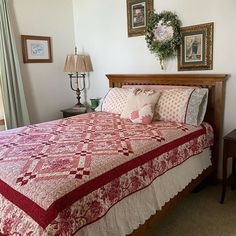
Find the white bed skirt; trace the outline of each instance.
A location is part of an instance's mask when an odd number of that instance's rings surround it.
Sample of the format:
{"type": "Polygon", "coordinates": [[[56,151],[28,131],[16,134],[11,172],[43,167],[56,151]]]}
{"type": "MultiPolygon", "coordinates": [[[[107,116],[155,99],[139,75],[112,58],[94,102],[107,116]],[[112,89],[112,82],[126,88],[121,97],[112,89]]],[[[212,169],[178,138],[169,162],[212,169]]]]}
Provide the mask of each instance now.
{"type": "Polygon", "coordinates": [[[211,165],[211,153],[209,148],[204,150],[201,154],[191,157],[182,164],[166,172],[166,173],[154,180],[152,184],[146,188],[131,195],[125,198],[112,207],[104,217],[93,223],[84,227],[77,232],[76,236],[96,236],[100,235],[105,236],[123,236],[131,233],[138,228],[140,224],[144,224],[146,220],[150,218],[150,216],[156,214],[156,211],[160,210],[164,205],[167,202],[181,191],[204,170],[211,165]]]}

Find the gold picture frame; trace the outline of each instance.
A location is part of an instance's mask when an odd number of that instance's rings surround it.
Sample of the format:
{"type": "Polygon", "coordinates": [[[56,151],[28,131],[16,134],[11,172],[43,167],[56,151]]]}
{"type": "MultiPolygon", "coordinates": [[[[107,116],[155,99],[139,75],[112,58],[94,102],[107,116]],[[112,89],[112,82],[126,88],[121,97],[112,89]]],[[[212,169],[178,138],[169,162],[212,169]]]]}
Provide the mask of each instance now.
{"type": "Polygon", "coordinates": [[[148,20],[149,15],[152,10],[153,12],[153,0],[126,0],[127,2],[127,13],[128,33],[128,37],[140,36],[145,34],[145,31],[148,20]]]}
{"type": "Polygon", "coordinates": [[[178,50],[178,71],[197,70],[213,70],[213,40],[214,22],[184,27],[180,29],[182,40],[182,42],[178,50]]]}
{"type": "Polygon", "coordinates": [[[52,62],[52,58],[51,41],[50,37],[44,36],[43,36],[22,35],[21,36],[22,52],[23,58],[23,62],[26,63],[50,63],[52,62]]]}

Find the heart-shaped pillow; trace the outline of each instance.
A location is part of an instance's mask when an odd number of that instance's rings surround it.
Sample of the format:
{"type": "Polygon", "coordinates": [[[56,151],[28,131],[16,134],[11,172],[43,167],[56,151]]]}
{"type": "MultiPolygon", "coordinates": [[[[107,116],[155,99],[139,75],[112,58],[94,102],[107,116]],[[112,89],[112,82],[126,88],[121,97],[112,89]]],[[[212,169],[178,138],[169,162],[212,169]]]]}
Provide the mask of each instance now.
{"type": "Polygon", "coordinates": [[[131,112],[129,117],[130,119],[133,123],[150,124],[152,121],[154,113],[152,104],[145,104],[141,109],[137,110],[131,112]]]}

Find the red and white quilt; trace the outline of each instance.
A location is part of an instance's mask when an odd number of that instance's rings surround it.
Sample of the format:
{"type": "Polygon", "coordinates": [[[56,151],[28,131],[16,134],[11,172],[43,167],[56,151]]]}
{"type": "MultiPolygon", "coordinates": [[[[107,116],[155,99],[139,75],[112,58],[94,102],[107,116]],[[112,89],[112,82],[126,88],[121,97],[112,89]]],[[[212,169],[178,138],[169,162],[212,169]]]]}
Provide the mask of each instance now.
{"type": "Polygon", "coordinates": [[[113,205],[129,195],[146,187],[155,179],[170,169],[180,164],[192,156],[198,154],[213,143],[213,133],[211,127],[206,123],[198,127],[178,123],[164,122],[155,122],[149,125],[135,124],[115,114],[102,112],[96,112],[40,124],[28,126],[3,132],[0,132],[0,233],[7,235],[73,235],[81,228],[103,217],[113,205]]]}

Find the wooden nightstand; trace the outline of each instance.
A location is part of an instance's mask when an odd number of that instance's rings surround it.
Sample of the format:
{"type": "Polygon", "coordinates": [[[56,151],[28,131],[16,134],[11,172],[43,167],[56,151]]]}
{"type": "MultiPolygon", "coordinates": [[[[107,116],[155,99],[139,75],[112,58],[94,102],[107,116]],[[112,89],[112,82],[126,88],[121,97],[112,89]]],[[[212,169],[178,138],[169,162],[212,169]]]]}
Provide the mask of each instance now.
{"type": "Polygon", "coordinates": [[[83,112],[77,110],[72,108],[67,108],[69,109],[64,109],[60,111],[63,113],[63,118],[69,117],[73,116],[87,113],[87,111],[83,112]]]}
{"type": "Polygon", "coordinates": [[[227,183],[227,164],[228,158],[232,158],[233,159],[232,168],[232,174],[230,178],[232,182],[231,183],[231,188],[233,188],[233,183],[235,179],[236,173],[235,169],[236,159],[236,129],[234,130],[225,136],[224,135],[224,139],[223,158],[223,177],[222,188],[221,203],[223,204],[225,196],[227,183]]]}

